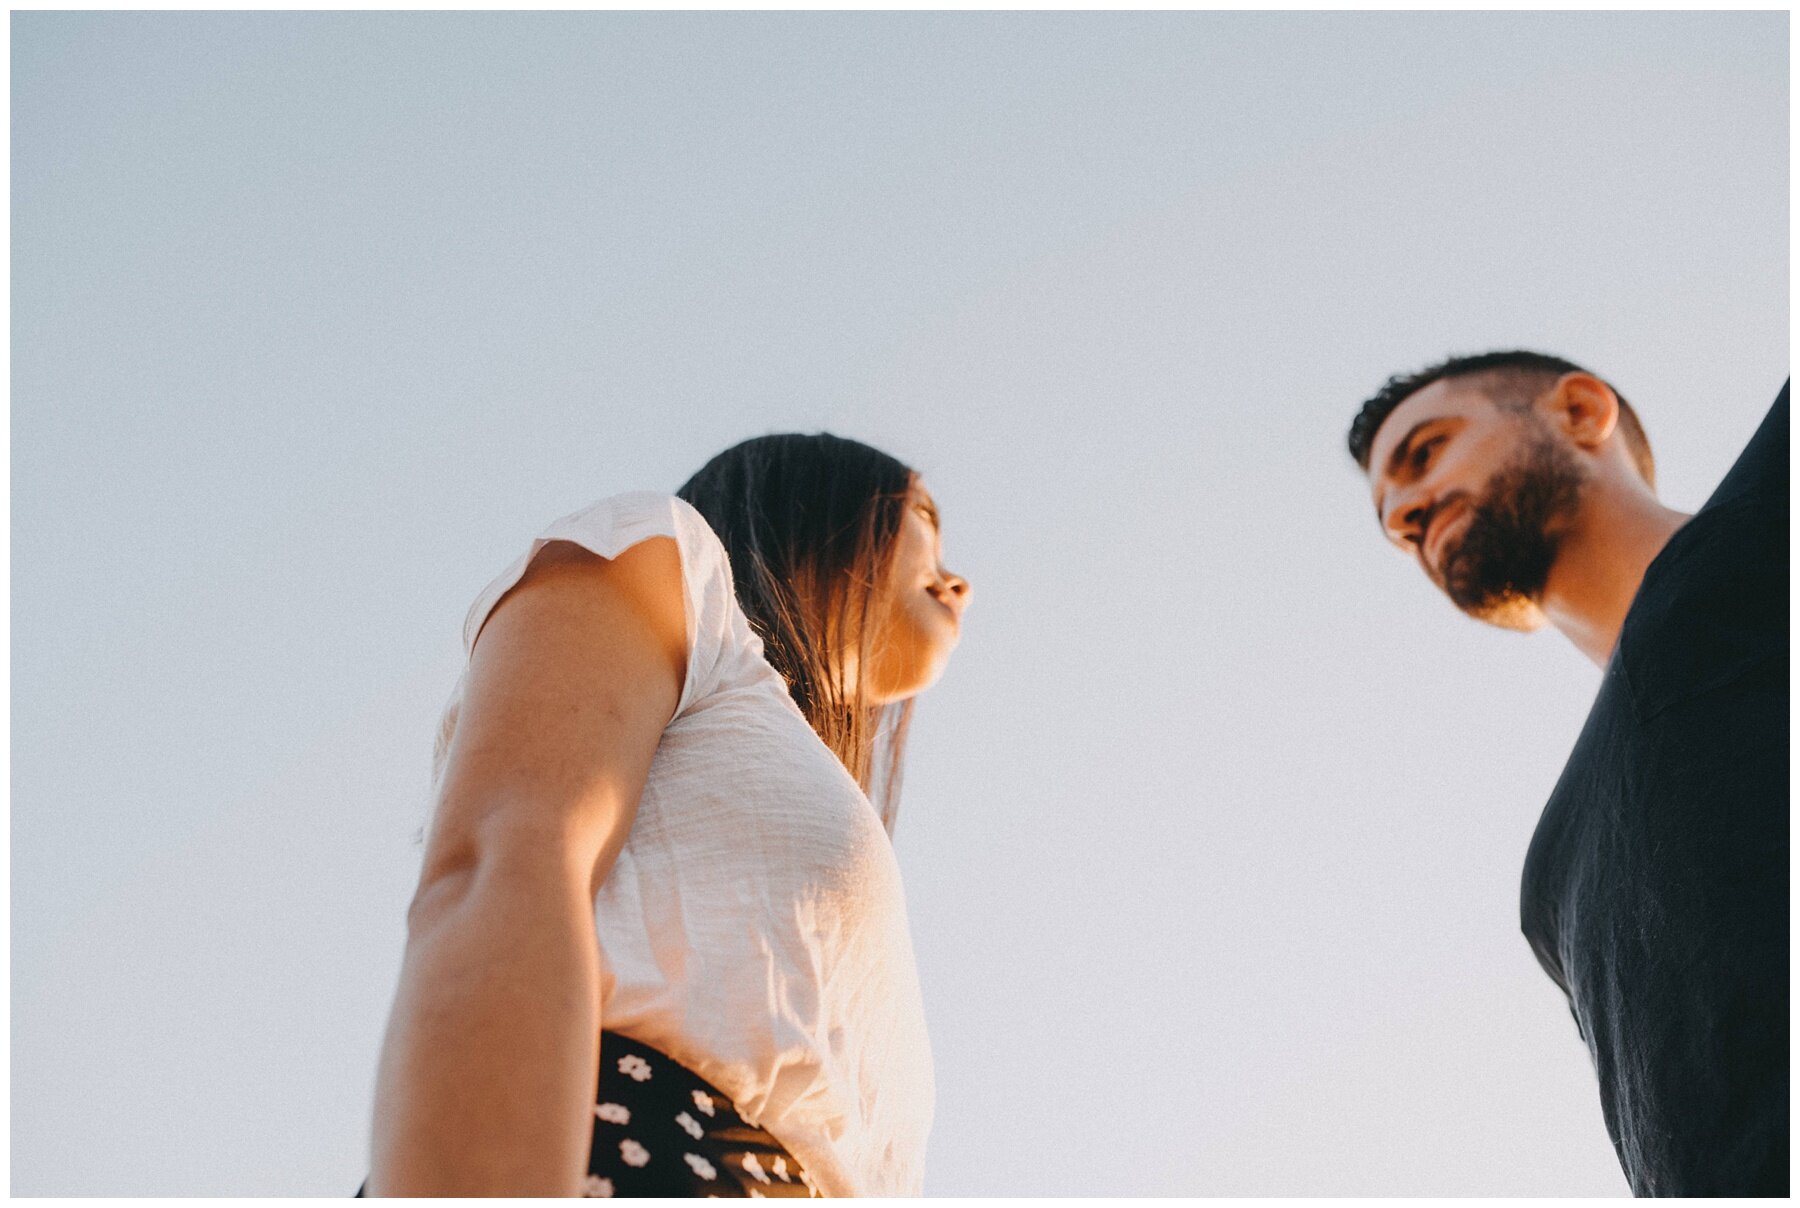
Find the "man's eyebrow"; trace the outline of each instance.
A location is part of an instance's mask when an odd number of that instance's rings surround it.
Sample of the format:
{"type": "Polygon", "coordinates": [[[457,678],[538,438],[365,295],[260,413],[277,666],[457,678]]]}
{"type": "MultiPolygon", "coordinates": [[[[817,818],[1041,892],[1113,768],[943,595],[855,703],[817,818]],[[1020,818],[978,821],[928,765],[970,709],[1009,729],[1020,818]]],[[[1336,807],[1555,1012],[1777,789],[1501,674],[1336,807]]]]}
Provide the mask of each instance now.
{"type": "Polygon", "coordinates": [[[1392,474],[1403,462],[1410,450],[1410,446],[1421,431],[1440,420],[1442,416],[1433,416],[1419,421],[1409,430],[1390,454],[1384,474],[1392,474]]]}
{"type": "MultiPolygon", "coordinates": [[[[1396,445],[1379,477],[1378,482],[1392,475],[1404,461],[1414,440],[1422,430],[1444,418],[1439,415],[1420,420],[1412,426],[1396,445]]],[[[1385,489],[1379,489],[1377,493],[1375,503],[1378,522],[1385,523],[1384,512],[1385,489]]]]}

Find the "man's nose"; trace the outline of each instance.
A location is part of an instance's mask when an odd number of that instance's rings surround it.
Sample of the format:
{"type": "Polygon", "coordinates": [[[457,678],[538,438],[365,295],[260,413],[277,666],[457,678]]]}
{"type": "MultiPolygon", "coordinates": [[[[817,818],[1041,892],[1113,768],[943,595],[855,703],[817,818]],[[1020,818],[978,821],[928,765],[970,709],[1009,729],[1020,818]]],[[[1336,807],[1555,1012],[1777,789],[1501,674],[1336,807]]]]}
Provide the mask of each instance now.
{"type": "Polygon", "coordinates": [[[1391,540],[1417,545],[1421,542],[1430,511],[1429,501],[1422,491],[1414,490],[1394,493],[1387,501],[1387,510],[1383,520],[1383,528],[1391,540]]]}

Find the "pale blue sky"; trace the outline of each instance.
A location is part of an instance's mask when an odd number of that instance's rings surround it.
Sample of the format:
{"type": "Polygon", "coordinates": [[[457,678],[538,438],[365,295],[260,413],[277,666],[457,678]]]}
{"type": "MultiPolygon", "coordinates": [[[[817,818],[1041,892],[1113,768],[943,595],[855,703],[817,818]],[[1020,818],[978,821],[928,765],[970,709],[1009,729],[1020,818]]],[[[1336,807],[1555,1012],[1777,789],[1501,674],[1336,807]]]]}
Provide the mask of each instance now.
{"type": "Polygon", "coordinates": [[[761,431],[826,428],[883,446],[921,469],[943,508],[948,558],[976,584],[963,650],[917,711],[899,842],[938,1066],[939,1108],[926,1185],[931,1194],[1624,1194],[1582,1043],[1516,928],[1523,848],[1598,678],[1554,633],[1524,638],[1467,623],[1381,541],[1342,432],[1380,379],[1455,351],[1534,345],[1590,364],[1634,400],[1655,444],[1666,501],[1697,507],[1747,439],[1788,372],[1787,14],[205,15],[81,13],[13,16],[13,1191],[24,1194],[348,1194],[362,1175],[374,1058],[399,960],[436,714],[455,679],[467,603],[547,520],[621,489],[672,489],[719,448],[761,431]]]}

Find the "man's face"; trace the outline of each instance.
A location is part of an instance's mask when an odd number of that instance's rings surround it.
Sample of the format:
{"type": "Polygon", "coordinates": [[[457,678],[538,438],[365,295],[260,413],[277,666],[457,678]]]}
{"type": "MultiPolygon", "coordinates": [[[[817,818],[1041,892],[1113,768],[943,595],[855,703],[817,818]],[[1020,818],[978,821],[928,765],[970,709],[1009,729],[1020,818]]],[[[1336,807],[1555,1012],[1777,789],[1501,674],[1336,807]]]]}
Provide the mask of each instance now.
{"type": "Polygon", "coordinates": [[[1479,378],[1441,379],[1405,399],[1383,422],[1372,443],[1369,475],[1378,517],[1389,540],[1416,557],[1429,578],[1466,614],[1505,628],[1531,630],[1544,624],[1540,601],[1564,531],[1578,501],[1583,480],[1581,464],[1537,413],[1502,409],[1483,392],[1479,378]]]}

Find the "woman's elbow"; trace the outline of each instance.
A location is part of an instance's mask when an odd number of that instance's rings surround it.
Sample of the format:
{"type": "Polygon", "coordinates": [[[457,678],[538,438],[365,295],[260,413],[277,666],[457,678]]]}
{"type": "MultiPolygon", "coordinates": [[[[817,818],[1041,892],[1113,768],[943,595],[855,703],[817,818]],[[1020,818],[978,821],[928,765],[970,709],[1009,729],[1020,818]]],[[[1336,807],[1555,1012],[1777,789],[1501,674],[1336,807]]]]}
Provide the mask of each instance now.
{"type": "Polygon", "coordinates": [[[593,860],[569,834],[543,834],[539,828],[492,826],[480,828],[465,841],[445,843],[429,853],[407,912],[408,942],[420,942],[461,918],[470,922],[544,911],[554,903],[574,906],[583,899],[591,909],[590,878],[593,860]]]}
{"type": "Polygon", "coordinates": [[[428,860],[406,912],[406,927],[409,942],[417,942],[428,936],[470,900],[480,875],[479,859],[472,851],[453,859],[428,860]]]}

